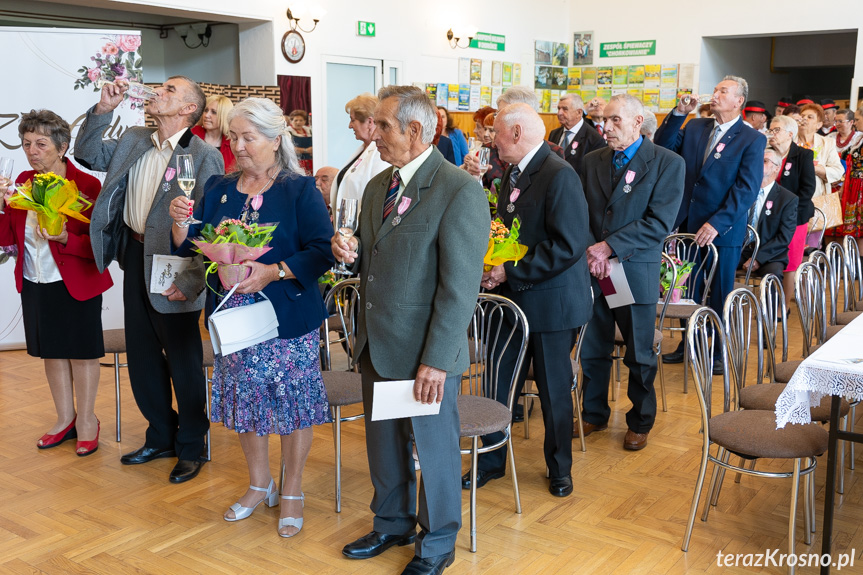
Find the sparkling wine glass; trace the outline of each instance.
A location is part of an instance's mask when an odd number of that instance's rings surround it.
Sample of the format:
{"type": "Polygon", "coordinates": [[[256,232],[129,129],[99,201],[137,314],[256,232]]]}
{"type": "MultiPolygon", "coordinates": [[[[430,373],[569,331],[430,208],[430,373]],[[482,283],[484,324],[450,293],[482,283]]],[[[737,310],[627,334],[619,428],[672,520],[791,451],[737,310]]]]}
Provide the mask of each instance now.
{"type": "Polygon", "coordinates": [[[693,99],[697,99],[697,105],[710,104],[714,94],[710,93],[708,94],[698,94],[700,95],[685,94],[681,96],[681,101],[686,107],[691,103],[693,99]]]}
{"type": "Polygon", "coordinates": [[[480,173],[481,174],[477,177],[478,181],[482,182],[482,177],[489,168],[490,166],[490,155],[491,149],[487,147],[483,147],[479,149],[478,158],[480,173]]]}
{"type": "MultiPolygon", "coordinates": [[[[357,199],[347,199],[342,199],[338,217],[338,233],[346,242],[353,237],[358,223],[357,213],[358,203],[357,199]]],[[[345,262],[342,261],[334,272],[338,275],[351,275],[351,271],[347,269],[345,262]]]]}
{"type": "MultiPolygon", "coordinates": [[[[0,197],[4,197],[7,190],[13,183],[12,175],[14,162],[13,158],[7,157],[0,157],[0,197]]],[[[0,204],[0,214],[5,213],[3,209],[5,205],[5,200],[1,206],[0,204]]]]}
{"type": "MultiPolygon", "coordinates": [[[[191,199],[191,195],[196,183],[195,174],[195,167],[192,155],[177,155],[177,168],[176,175],[178,184],[185,194],[187,199],[191,199]]],[[[197,224],[202,222],[196,219],[190,214],[187,219],[180,223],[180,227],[185,227],[191,224],[197,224]]]]}
{"type": "MultiPolygon", "coordinates": [[[[128,85],[126,93],[129,97],[144,100],[149,100],[155,97],[158,93],[154,89],[144,84],[131,80],[125,79],[128,85]]],[[[113,80],[103,74],[94,82],[95,86],[100,90],[105,84],[114,83],[116,79],[113,80]]]]}

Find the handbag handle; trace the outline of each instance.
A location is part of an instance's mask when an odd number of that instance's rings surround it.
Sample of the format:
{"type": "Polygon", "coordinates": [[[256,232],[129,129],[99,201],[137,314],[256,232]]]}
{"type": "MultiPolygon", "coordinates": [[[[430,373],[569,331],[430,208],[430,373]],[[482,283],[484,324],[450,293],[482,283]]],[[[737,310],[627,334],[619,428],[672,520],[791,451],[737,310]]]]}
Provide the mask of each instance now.
{"type": "MultiPolygon", "coordinates": [[[[218,305],[213,311],[211,315],[216,313],[222,306],[234,293],[238,285],[239,284],[235,284],[224,297],[218,305]]],[[[270,301],[268,297],[261,291],[256,292],[261,295],[266,300],[270,301]]]]}

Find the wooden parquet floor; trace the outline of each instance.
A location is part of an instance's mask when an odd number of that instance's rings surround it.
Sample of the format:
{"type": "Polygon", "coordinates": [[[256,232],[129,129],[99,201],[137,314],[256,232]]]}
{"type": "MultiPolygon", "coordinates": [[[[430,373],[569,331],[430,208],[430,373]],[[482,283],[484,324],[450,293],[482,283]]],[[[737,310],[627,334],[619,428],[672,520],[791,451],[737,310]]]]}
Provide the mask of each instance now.
{"type": "MultiPolygon", "coordinates": [[[[247,471],[236,435],[217,424],[212,427],[212,459],[194,481],[175,486],[166,481],[174,460],[164,459],[137,466],[121,466],[119,456],[142,445],[145,424],[135,405],[123,370],[123,443],[115,443],[113,373],[103,368],[97,410],[103,426],[99,452],[83,459],[74,455],[74,441],[44,452],[35,448],[36,439],[52,424],[54,411],[40,361],[17,351],[0,354],[0,574],[247,574],[296,573],[317,575],[399,573],[412,556],[412,547],[394,548],[377,558],[355,562],[342,557],[341,547],[372,528],[368,506],[372,496],[361,421],[343,424],[343,510],[334,513],[332,426],[319,426],[304,477],[305,525],[298,537],[282,540],[276,533],[277,510],[260,507],[249,519],[235,523],[224,522],[221,515],[247,487],[247,471]]],[[[717,567],[716,553],[759,553],[776,548],[785,553],[790,481],[744,477],[739,485],[727,478],[718,504],[705,524],[697,519],[689,552],[680,550],[700,457],[699,412],[695,390],[682,394],[682,366],[666,366],[669,412],[659,414],[647,448],[637,453],[622,450],[627,404],[624,387],[614,408],[609,430],[588,437],[586,453],[574,453],[575,494],[562,500],[548,495],[544,472],[541,415],[534,410],[530,439],[524,439],[522,423],[513,427],[523,509],[521,516],[515,513],[510,477],[491,482],[478,493],[478,553],[470,553],[467,491],[463,495],[463,527],[458,538],[456,560],[447,574],[620,574],[785,573],[784,568],[717,567]]],[[[860,485],[863,463],[858,456],[857,471],[845,470],[845,494],[838,497],[834,553],[856,551],[855,568],[841,571],[863,573],[863,489],[860,485]]],[[[818,528],[811,547],[802,544],[802,501],[798,515],[798,552],[820,552],[826,457],[821,457],[815,479],[818,528]]],[[[271,440],[271,469],[278,471],[277,440],[271,440]]],[[[800,353],[800,337],[791,337],[791,359],[800,353]]],[[[797,319],[792,318],[792,334],[799,334],[797,319]]],[[[777,467],[763,461],[758,468],[777,467]]],[[[677,342],[665,342],[669,352],[677,342]]]]}

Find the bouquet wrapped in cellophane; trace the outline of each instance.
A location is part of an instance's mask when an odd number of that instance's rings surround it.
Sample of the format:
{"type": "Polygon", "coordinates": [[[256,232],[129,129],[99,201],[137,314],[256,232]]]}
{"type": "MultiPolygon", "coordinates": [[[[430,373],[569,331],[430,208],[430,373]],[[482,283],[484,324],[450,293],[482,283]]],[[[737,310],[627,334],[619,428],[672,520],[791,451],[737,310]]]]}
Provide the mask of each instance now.
{"type": "Polygon", "coordinates": [[[216,271],[223,287],[228,290],[249,276],[252,270],[240,263],[244,261],[255,260],[273,248],[267,246],[278,224],[249,224],[237,219],[224,219],[215,227],[207,223],[201,230],[201,237],[191,241],[210,263],[205,273],[210,274],[216,271]]]}
{"type": "Polygon", "coordinates": [[[518,243],[520,221],[517,216],[513,221],[510,230],[505,226],[500,218],[492,219],[487,251],[484,257],[484,270],[489,271],[493,267],[508,261],[517,262],[525,256],[528,250],[527,246],[518,243]]]}
{"type": "Polygon", "coordinates": [[[46,230],[49,235],[55,236],[60,234],[64,224],[70,217],[89,224],[90,220],[80,213],[92,207],[92,203],[82,195],[73,181],[67,180],[51,172],[43,174],[37,174],[30,180],[16,186],[16,192],[8,201],[9,207],[36,212],[39,227],[46,230]]]}

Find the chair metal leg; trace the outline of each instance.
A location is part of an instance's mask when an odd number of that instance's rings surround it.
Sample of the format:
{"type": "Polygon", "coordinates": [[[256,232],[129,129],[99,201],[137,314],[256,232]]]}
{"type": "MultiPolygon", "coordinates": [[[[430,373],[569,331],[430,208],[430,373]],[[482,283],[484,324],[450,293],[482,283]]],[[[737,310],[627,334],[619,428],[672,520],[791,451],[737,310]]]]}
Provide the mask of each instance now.
{"type": "MultiPolygon", "coordinates": [[[[719,465],[714,464],[714,468],[712,473],[710,482],[708,486],[704,507],[701,519],[705,523],[708,517],[709,511],[712,504],[714,489],[715,489],[720,467],[719,465]]],[[[720,447],[717,453],[717,459],[722,460],[724,449],[720,447]]]]}
{"type": "Polygon", "coordinates": [[[522,395],[523,404],[524,428],[524,433],[525,439],[529,439],[529,434],[530,424],[529,426],[530,411],[528,401],[529,399],[532,405],[533,398],[528,396],[522,395]]]}
{"type": "Polygon", "coordinates": [[[584,436],[583,423],[581,415],[581,402],[578,381],[578,375],[574,379],[574,383],[572,389],[574,396],[574,412],[578,426],[581,451],[586,453],[586,446],[584,436]]]}
{"type": "Polygon", "coordinates": [[[514,494],[516,506],[516,513],[521,514],[522,512],[519,489],[517,479],[516,467],[514,457],[514,450],[512,445],[511,434],[507,442],[507,448],[509,452],[510,468],[512,477],[514,494]]]}
{"type": "MultiPolygon", "coordinates": [[[[716,484],[714,487],[714,491],[711,495],[711,499],[710,506],[716,507],[723,483],[725,474],[727,470],[723,467],[720,466],[716,484]]],[[[723,455],[722,460],[724,463],[728,463],[731,453],[726,450],[723,455]]]]}
{"type": "Polygon", "coordinates": [[[476,553],[476,493],[477,489],[476,485],[478,464],[478,436],[472,436],[471,461],[471,473],[470,504],[470,534],[471,542],[470,551],[476,553]]]}
{"type": "Polygon", "coordinates": [[[210,402],[211,378],[209,372],[209,368],[205,367],[203,369],[205,378],[206,396],[206,412],[208,424],[208,428],[206,440],[206,460],[211,462],[211,426],[209,425],[210,419],[210,402]]]}
{"type": "Polygon", "coordinates": [[[690,364],[689,353],[689,345],[684,345],[684,351],[683,374],[683,393],[686,394],[688,393],[688,372],[690,364]]]}
{"type": "Polygon", "coordinates": [[[120,380],[120,370],[119,353],[114,353],[114,371],[115,387],[116,409],[116,441],[121,443],[121,403],[120,380]]]}
{"type": "MultiPolygon", "coordinates": [[[[815,483],[814,478],[813,473],[808,474],[810,477],[809,487],[809,491],[808,495],[812,512],[810,515],[810,521],[809,530],[812,534],[816,532],[815,503],[815,483]]],[[[815,464],[816,460],[812,458],[809,464],[815,464]]]]}
{"type": "MultiPolygon", "coordinates": [[[[836,489],[837,493],[844,494],[845,448],[846,442],[839,440],[838,458],[837,465],[838,480],[836,489]]],[[[842,418],[842,425],[841,429],[848,432],[849,426],[849,420],[847,415],[842,418]]]]}
{"type": "MultiPolygon", "coordinates": [[[[797,495],[799,488],[801,464],[801,459],[797,458],[795,461],[791,492],[791,498],[789,518],[789,556],[795,554],[795,529],[797,505],[797,495]]],[[[789,563],[789,574],[792,575],[795,573],[795,564],[789,563]]]]}
{"type": "Polygon", "coordinates": [[[708,461],[709,445],[705,440],[702,450],[701,464],[695,487],[691,504],[689,516],[681,550],[687,552],[694,524],[701,491],[702,490],[708,461]]]}
{"type": "MultiPolygon", "coordinates": [[[[849,414],[849,423],[846,429],[848,431],[853,431],[856,420],[856,404],[852,402],[849,414]]],[[[851,441],[852,442],[847,442],[849,446],[849,454],[850,458],[849,463],[849,468],[854,471],[855,467],[855,442],[851,441]]]]}
{"type": "MultiPolygon", "coordinates": [[[[812,473],[807,473],[804,477],[804,485],[803,489],[804,495],[804,526],[803,530],[804,534],[804,543],[811,546],[812,534],[809,528],[811,524],[811,515],[814,511],[809,496],[810,488],[810,484],[812,480],[812,473]]],[[[811,459],[807,458],[803,462],[807,466],[811,465],[811,459]]]]}
{"type": "Polygon", "coordinates": [[[663,364],[661,356],[661,345],[656,347],[656,355],[657,359],[660,383],[662,406],[662,411],[667,413],[667,403],[666,390],[664,376],[663,364]]]}
{"type": "Polygon", "coordinates": [[[335,509],[338,514],[341,510],[341,442],[340,440],[341,410],[340,406],[333,406],[333,428],[335,452],[335,509]]]}

